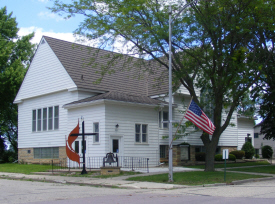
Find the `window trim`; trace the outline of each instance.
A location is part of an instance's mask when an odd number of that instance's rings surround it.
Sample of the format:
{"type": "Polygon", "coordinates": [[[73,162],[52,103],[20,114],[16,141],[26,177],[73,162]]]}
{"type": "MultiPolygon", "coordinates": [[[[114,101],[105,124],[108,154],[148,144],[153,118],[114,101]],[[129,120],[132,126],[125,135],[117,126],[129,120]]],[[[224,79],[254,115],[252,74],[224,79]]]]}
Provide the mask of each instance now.
{"type": "Polygon", "coordinates": [[[32,132],[37,132],[57,130],[59,129],[59,124],[60,112],[59,105],[55,106],[51,106],[42,108],[32,109],[32,132]],[[46,118],[45,116],[46,114],[46,118]]]}
{"type": "Polygon", "coordinates": [[[47,114],[48,112],[48,108],[43,108],[42,111],[42,129],[43,131],[47,131],[48,129],[47,124],[48,118],[47,114]],[[46,118],[45,116],[46,114],[46,118]]]}
{"type": "Polygon", "coordinates": [[[94,122],[93,125],[93,129],[94,133],[96,133],[98,134],[93,137],[93,142],[95,143],[99,143],[100,139],[99,137],[100,137],[99,122],[94,122]],[[97,129],[99,130],[97,132],[96,130],[95,125],[98,125],[97,129]]]}
{"type": "Polygon", "coordinates": [[[148,124],[136,123],[135,126],[135,143],[138,144],[148,144],[148,124]],[[143,132],[143,127],[146,127],[146,133],[143,132]],[[145,135],[146,137],[145,136],[146,140],[147,141],[143,141],[143,136],[145,135]],[[137,131],[137,125],[139,125],[139,131],[137,131]],[[140,141],[137,141],[137,134],[139,139],[138,140],[140,141]]]}
{"type": "Polygon", "coordinates": [[[54,106],[54,130],[58,130],[59,128],[59,106],[54,106]],[[57,116],[56,113],[56,108],[57,110],[57,116]]]}
{"type": "Polygon", "coordinates": [[[159,113],[158,118],[159,116],[159,128],[162,129],[168,129],[169,125],[168,127],[168,123],[163,123],[163,121],[168,121],[169,119],[169,112],[167,111],[160,110],[159,113]],[[167,119],[164,120],[164,113],[167,113],[167,119]]]}
{"type": "Polygon", "coordinates": [[[40,132],[42,131],[42,109],[40,108],[41,109],[37,109],[37,131],[40,132]]]}
{"type": "Polygon", "coordinates": [[[37,110],[35,109],[33,110],[32,111],[32,132],[36,132],[37,128],[36,129],[37,123],[37,110]]]}

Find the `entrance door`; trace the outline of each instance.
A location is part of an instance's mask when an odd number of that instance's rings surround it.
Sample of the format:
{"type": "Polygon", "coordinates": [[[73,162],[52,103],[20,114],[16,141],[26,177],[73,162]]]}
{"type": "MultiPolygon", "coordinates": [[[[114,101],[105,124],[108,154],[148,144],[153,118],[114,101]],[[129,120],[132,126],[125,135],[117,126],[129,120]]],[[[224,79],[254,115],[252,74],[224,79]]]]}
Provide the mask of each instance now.
{"type": "Polygon", "coordinates": [[[113,153],[119,155],[117,156],[122,156],[123,154],[122,139],[122,137],[116,136],[111,136],[110,139],[110,149],[111,147],[110,151],[113,153]]]}

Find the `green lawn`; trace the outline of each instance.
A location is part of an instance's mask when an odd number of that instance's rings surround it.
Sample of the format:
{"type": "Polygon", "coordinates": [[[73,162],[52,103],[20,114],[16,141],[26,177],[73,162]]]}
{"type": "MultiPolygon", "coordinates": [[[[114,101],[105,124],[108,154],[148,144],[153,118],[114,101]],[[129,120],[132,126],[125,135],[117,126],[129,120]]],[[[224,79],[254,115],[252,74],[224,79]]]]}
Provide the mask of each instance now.
{"type": "MultiPolygon", "coordinates": [[[[227,162],[226,167],[236,167],[251,166],[257,166],[266,165],[270,165],[270,163],[266,161],[260,161],[258,162],[252,162],[236,163],[228,163],[227,162]]],[[[193,166],[184,166],[188,168],[193,168],[204,169],[205,167],[205,165],[197,165],[193,166]]],[[[215,164],[215,168],[224,168],[224,163],[222,164],[215,164]]]]}
{"type": "MultiPolygon", "coordinates": [[[[174,180],[173,184],[188,185],[199,185],[208,184],[221,183],[225,183],[224,180],[224,172],[207,172],[198,171],[194,172],[178,172],[173,174],[173,180],[174,180]]],[[[127,179],[127,180],[136,181],[144,181],[151,182],[164,183],[168,183],[168,174],[166,173],[167,174],[162,174],[146,176],[132,177],[127,179]]],[[[253,178],[261,178],[264,176],[251,175],[239,173],[235,173],[227,172],[226,175],[226,183],[231,183],[232,181],[248,179],[253,178]]]]}
{"type": "Polygon", "coordinates": [[[52,169],[52,167],[51,165],[47,165],[31,164],[19,164],[11,163],[8,163],[4,164],[0,164],[0,172],[18,173],[29,174],[32,172],[44,172],[52,169]]]}
{"type": "Polygon", "coordinates": [[[273,166],[256,167],[246,168],[237,168],[231,169],[229,170],[236,171],[245,172],[249,172],[262,173],[275,174],[275,166],[271,165],[273,166]]]}

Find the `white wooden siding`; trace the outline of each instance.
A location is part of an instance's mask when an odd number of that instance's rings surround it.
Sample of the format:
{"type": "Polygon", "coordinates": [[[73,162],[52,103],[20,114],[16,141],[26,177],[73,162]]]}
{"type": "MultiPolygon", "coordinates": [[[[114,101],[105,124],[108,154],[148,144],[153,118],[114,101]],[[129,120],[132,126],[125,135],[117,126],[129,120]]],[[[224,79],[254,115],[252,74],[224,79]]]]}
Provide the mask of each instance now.
{"type": "Polygon", "coordinates": [[[250,120],[246,118],[238,118],[237,121],[238,121],[237,126],[238,124],[238,150],[241,150],[242,147],[245,142],[245,137],[247,137],[247,134],[250,134],[250,136],[252,139],[252,145],[254,145],[254,131],[253,126],[254,128],[254,120],[250,120]]]}
{"type": "MultiPolygon", "coordinates": [[[[69,109],[68,112],[68,120],[67,133],[66,137],[70,133],[77,124],[79,118],[80,130],[80,134],[82,131],[82,125],[81,116],[85,117],[84,118],[85,128],[85,133],[89,133],[94,132],[93,127],[93,123],[99,122],[99,143],[94,143],[94,136],[86,136],[86,156],[90,157],[103,156],[107,153],[105,150],[106,141],[105,124],[105,108],[103,103],[91,106],[79,108],[69,109]]],[[[81,141],[81,136],[77,139],[81,141]]]]}
{"type": "MultiPolygon", "coordinates": [[[[188,90],[182,85],[180,85],[179,89],[175,92],[181,94],[182,94],[190,96],[190,94],[188,90]]],[[[197,96],[200,96],[200,92],[199,89],[195,89],[195,92],[197,96]]]]}
{"type": "Polygon", "coordinates": [[[28,99],[23,101],[23,103],[18,104],[18,108],[19,112],[18,117],[18,148],[41,147],[65,146],[65,137],[68,133],[67,128],[67,110],[61,107],[65,104],[72,101],[77,100],[76,98],[72,98],[70,93],[68,91],[60,92],[39,97],[28,99]],[[59,129],[57,130],[46,131],[32,132],[32,110],[36,109],[45,108],[52,106],[59,106],[59,129]]]}
{"type": "Polygon", "coordinates": [[[136,105],[112,103],[107,103],[106,106],[106,148],[106,152],[110,151],[109,137],[113,135],[122,136],[124,144],[123,152],[123,156],[128,156],[149,158],[149,166],[156,166],[159,161],[159,147],[158,124],[158,111],[156,108],[136,105]],[[139,144],[135,143],[135,124],[148,124],[148,144],[139,144]],[[115,124],[119,124],[119,128],[115,128],[115,124]]]}
{"type": "Polygon", "coordinates": [[[15,101],[25,99],[32,97],[39,96],[45,94],[63,90],[74,87],[76,86],[54,53],[49,46],[46,42],[40,45],[39,46],[34,57],[25,77],[18,93],[16,97],[15,101]]]}

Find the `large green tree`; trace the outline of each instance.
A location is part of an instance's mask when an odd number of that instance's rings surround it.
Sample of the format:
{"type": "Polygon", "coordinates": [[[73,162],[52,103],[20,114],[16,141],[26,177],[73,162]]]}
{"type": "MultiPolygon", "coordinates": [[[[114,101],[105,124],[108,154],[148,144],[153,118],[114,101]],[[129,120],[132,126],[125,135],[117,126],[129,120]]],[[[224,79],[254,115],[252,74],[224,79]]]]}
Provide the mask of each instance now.
{"type": "MultiPolygon", "coordinates": [[[[244,95],[252,85],[259,81],[262,67],[266,66],[264,61],[258,60],[258,47],[262,45],[259,43],[258,34],[262,32],[263,21],[273,18],[272,7],[275,1],[249,0],[200,0],[197,4],[193,4],[186,10],[176,17],[173,22],[172,51],[172,66],[174,87],[182,85],[188,90],[194,101],[204,107],[206,102],[201,103],[195,89],[207,90],[211,110],[207,112],[213,115],[213,121],[216,128],[213,136],[203,133],[201,138],[206,150],[206,162],[205,171],[214,171],[214,159],[215,151],[221,135],[230,123],[232,115],[242,100],[244,95]]],[[[85,19],[75,33],[86,36],[90,40],[99,39],[100,46],[105,46],[109,49],[113,46],[117,46],[116,41],[129,44],[128,54],[137,54],[142,58],[157,62],[168,70],[168,17],[169,13],[168,4],[172,6],[172,17],[176,16],[184,4],[192,1],[134,0],[73,0],[69,3],[64,3],[60,0],[55,0],[55,5],[51,10],[62,14],[66,13],[69,18],[77,14],[84,15],[85,19]]],[[[110,67],[102,67],[102,76],[114,68],[110,67]]],[[[119,54],[109,58],[112,63],[121,58],[119,54]]],[[[261,41],[268,41],[267,37],[263,35],[261,41]]],[[[270,24],[270,29],[274,29],[274,24],[270,24]]],[[[141,64],[145,61],[140,60],[141,64]]]]}
{"type": "Polygon", "coordinates": [[[17,24],[16,19],[12,17],[12,13],[7,13],[6,7],[0,9],[0,99],[0,137],[2,138],[0,141],[8,140],[11,144],[11,148],[17,153],[17,106],[13,102],[14,99],[21,84],[31,59],[34,53],[35,45],[31,44],[30,41],[34,34],[30,34],[26,36],[20,37],[17,34],[19,30],[17,24]]]}
{"type": "Polygon", "coordinates": [[[274,1],[273,4],[269,4],[270,9],[264,9],[263,14],[258,17],[262,23],[262,25],[259,29],[257,33],[258,44],[258,61],[263,63],[265,66],[261,67],[262,69],[262,74],[260,79],[252,91],[254,99],[259,103],[260,107],[259,113],[263,120],[261,124],[261,133],[265,135],[264,138],[267,139],[275,139],[275,83],[274,79],[275,75],[275,35],[274,24],[275,20],[274,15],[274,9],[272,10],[274,6],[274,1]]]}

